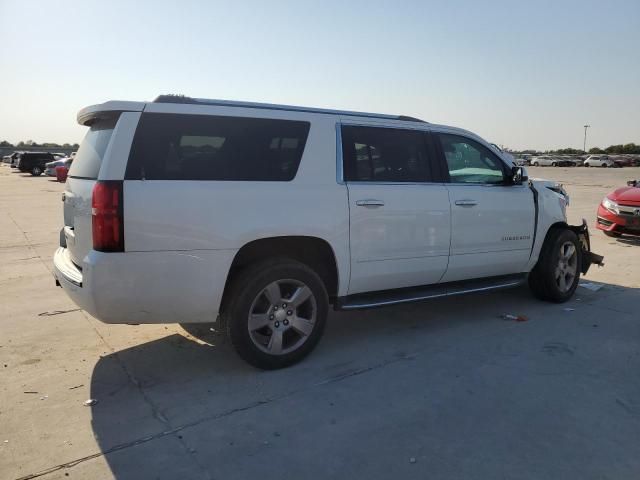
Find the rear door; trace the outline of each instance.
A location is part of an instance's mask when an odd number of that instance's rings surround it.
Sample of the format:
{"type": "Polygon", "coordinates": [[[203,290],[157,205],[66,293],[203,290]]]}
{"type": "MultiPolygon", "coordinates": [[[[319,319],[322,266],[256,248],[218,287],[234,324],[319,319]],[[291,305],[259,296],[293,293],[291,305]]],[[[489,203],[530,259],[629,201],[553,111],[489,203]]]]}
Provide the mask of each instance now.
{"type": "Polygon", "coordinates": [[[442,281],[446,282],[502,275],[523,272],[531,252],[535,222],[535,210],[533,193],[527,184],[513,185],[508,182],[509,168],[499,157],[486,146],[471,137],[450,133],[435,133],[451,179],[447,184],[451,205],[451,247],[448,269],[442,281]]]}
{"type": "Polygon", "coordinates": [[[446,270],[450,237],[450,208],[447,189],[442,183],[438,183],[437,160],[427,141],[428,133],[422,130],[360,125],[342,125],[341,129],[344,179],[348,187],[350,219],[351,272],[349,294],[438,283],[446,270]]]}
{"type": "Polygon", "coordinates": [[[63,233],[70,256],[74,263],[81,266],[84,258],[92,248],[92,192],[113,137],[114,130],[119,118],[119,113],[112,113],[104,118],[96,119],[91,125],[77,152],[67,178],[64,195],[64,224],[63,233]]]}

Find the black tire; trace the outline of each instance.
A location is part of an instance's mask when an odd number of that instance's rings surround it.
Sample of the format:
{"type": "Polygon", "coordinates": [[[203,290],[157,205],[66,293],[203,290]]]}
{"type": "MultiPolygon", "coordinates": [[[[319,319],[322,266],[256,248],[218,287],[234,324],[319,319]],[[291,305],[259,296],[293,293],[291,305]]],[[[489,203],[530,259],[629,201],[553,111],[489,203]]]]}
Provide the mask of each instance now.
{"type": "Polygon", "coordinates": [[[603,168],[607,168],[607,164],[605,163],[604,163],[600,166],[603,168]]]}
{"type": "MultiPolygon", "coordinates": [[[[318,274],[306,265],[287,258],[281,258],[264,261],[248,267],[236,275],[225,295],[225,304],[222,310],[222,320],[226,327],[228,337],[240,357],[255,367],[267,370],[283,368],[299,362],[315,348],[323,333],[329,308],[328,295],[324,284],[318,274]],[[302,283],[310,289],[314,300],[315,320],[308,335],[300,346],[289,352],[276,355],[267,352],[257,346],[249,330],[249,316],[253,306],[269,285],[280,281],[293,281],[302,283]]],[[[264,327],[273,334],[273,325],[264,327]]],[[[286,343],[282,333],[282,347],[286,343]]],[[[291,325],[288,329],[297,332],[291,325]]],[[[265,343],[262,348],[270,348],[265,343]]]]}
{"type": "Polygon", "coordinates": [[[43,172],[42,168],[38,166],[34,166],[31,170],[31,175],[34,176],[40,176],[43,172]]]}
{"type": "Polygon", "coordinates": [[[535,167],[539,166],[539,163],[535,161],[530,164],[535,167]]]}
{"type": "Polygon", "coordinates": [[[581,250],[580,243],[576,234],[572,231],[566,228],[553,228],[549,232],[541,251],[540,256],[536,265],[529,275],[529,284],[530,288],[536,297],[542,300],[558,303],[563,303],[570,299],[573,295],[578,285],[580,275],[581,255],[581,250]],[[561,249],[567,242],[573,243],[576,253],[575,259],[576,265],[576,269],[575,276],[567,289],[563,291],[558,285],[555,274],[556,267],[559,265],[561,249]]]}
{"type": "Polygon", "coordinates": [[[619,238],[622,234],[618,232],[614,231],[603,231],[604,234],[609,237],[615,238],[619,238]]]}
{"type": "Polygon", "coordinates": [[[590,164],[586,162],[582,165],[587,168],[590,167],[590,164]]]}

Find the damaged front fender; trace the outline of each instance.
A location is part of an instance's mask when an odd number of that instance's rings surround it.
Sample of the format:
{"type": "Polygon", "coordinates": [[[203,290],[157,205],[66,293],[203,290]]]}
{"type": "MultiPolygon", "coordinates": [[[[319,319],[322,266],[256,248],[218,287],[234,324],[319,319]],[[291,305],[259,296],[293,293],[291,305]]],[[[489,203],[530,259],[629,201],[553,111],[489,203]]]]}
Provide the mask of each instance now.
{"type": "Polygon", "coordinates": [[[586,274],[593,263],[599,266],[605,266],[603,261],[604,257],[596,254],[591,251],[590,240],[590,236],[587,223],[584,218],[581,225],[577,226],[568,225],[568,228],[576,233],[579,239],[581,246],[581,270],[582,274],[586,274]]]}

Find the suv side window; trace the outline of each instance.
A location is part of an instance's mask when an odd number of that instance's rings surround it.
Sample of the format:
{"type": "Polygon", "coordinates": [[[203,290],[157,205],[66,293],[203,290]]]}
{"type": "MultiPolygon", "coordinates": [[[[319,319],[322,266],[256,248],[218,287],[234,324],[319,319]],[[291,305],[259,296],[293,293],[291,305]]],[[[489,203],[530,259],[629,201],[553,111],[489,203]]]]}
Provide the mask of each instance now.
{"type": "Polygon", "coordinates": [[[353,126],[341,126],[345,181],[355,182],[426,182],[433,181],[432,165],[429,158],[425,136],[425,132],[390,128],[353,126]]]}
{"type": "Polygon", "coordinates": [[[440,142],[447,164],[451,183],[492,184],[502,184],[506,180],[504,164],[496,155],[483,145],[469,138],[458,135],[439,133],[440,142]]]}
{"type": "Polygon", "coordinates": [[[168,180],[266,181],[289,181],[294,178],[301,160],[310,127],[308,122],[255,118],[153,113],[144,113],[137,128],[130,154],[125,179],[168,180]]]}

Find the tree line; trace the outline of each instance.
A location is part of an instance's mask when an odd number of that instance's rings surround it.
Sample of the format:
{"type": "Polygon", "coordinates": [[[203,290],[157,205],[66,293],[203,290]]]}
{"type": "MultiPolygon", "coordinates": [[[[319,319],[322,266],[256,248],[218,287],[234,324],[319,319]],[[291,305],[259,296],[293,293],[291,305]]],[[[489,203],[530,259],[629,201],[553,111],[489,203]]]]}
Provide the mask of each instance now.
{"type": "Polygon", "coordinates": [[[78,149],[80,145],[76,143],[72,144],[67,143],[61,144],[50,142],[39,143],[32,141],[34,140],[21,141],[16,144],[4,140],[0,142],[0,147],[12,148],[21,149],[27,149],[33,147],[53,148],[74,149],[78,149]]]}

